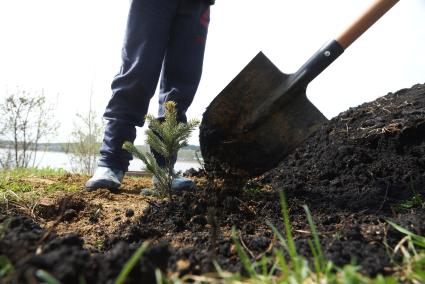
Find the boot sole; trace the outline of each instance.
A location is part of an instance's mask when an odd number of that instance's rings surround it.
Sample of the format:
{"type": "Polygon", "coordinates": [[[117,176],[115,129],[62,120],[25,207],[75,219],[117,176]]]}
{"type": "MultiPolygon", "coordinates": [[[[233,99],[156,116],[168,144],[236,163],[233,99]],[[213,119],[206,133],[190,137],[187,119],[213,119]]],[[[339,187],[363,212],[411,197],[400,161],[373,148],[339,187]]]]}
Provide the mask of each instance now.
{"type": "Polygon", "coordinates": [[[120,185],[118,185],[107,180],[99,180],[92,184],[87,184],[86,182],[85,189],[86,191],[90,192],[95,191],[102,188],[108,189],[110,191],[114,193],[118,192],[119,190],[120,185]]]}

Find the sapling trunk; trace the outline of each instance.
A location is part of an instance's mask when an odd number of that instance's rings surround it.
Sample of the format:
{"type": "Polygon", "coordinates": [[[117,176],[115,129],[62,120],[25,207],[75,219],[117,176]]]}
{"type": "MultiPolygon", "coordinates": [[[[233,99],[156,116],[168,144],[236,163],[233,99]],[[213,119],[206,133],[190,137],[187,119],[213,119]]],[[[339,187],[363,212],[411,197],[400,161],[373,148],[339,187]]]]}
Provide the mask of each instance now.
{"type": "Polygon", "coordinates": [[[170,200],[172,200],[172,183],[174,178],[173,173],[174,166],[171,159],[168,159],[168,172],[167,174],[168,178],[167,183],[168,181],[168,191],[170,200]]]}

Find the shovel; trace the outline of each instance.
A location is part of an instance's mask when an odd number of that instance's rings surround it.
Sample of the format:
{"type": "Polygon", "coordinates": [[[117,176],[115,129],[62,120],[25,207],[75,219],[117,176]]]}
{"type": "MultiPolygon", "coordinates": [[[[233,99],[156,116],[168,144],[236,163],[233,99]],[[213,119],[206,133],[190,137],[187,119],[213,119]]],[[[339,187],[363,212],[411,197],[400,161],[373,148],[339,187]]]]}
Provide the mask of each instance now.
{"type": "Polygon", "coordinates": [[[300,69],[293,74],[284,74],[261,52],[234,78],[212,102],[205,111],[200,128],[200,144],[202,154],[207,170],[215,172],[216,175],[246,177],[257,176],[274,167],[323,124],[329,120],[309,101],[306,95],[307,85],[333,62],[337,58],[359,37],[400,0],[375,0],[367,10],[336,38],[328,42],[315,53],[300,69]]]}

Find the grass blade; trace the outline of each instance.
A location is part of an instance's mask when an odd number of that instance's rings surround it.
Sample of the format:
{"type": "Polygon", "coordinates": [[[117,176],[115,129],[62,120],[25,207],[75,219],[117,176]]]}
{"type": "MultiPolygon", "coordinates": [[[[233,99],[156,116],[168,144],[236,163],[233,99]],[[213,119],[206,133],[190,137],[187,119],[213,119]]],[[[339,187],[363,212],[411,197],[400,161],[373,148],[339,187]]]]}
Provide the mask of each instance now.
{"type": "MultiPolygon", "coordinates": [[[[316,227],[313,220],[311,212],[308,207],[309,206],[304,205],[303,207],[306,213],[308,222],[310,227],[313,238],[314,252],[312,250],[312,252],[317,254],[317,256],[315,256],[315,261],[319,261],[318,262],[320,266],[320,272],[323,272],[323,270],[325,266],[325,261],[322,249],[318,235],[316,227]]],[[[319,273],[319,271],[316,272],[319,273]]]]}
{"type": "Polygon", "coordinates": [[[281,211],[285,227],[285,232],[287,241],[288,251],[292,264],[293,264],[297,280],[301,283],[302,274],[301,267],[300,257],[298,255],[292,233],[292,228],[290,222],[289,216],[289,212],[286,201],[285,196],[283,191],[279,192],[280,199],[281,211]]]}
{"type": "Polygon", "coordinates": [[[289,271],[290,271],[288,266],[284,255],[282,251],[278,250],[275,250],[274,253],[277,259],[278,267],[281,271],[282,277],[283,277],[282,282],[285,283],[285,282],[289,277],[289,271]]]}
{"type": "Polygon", "coordinates": [[[250,276],[251,277],[255,277],[257,273],[256,272],[253,265],[250,260],[249,257],[245,251],[242,247],[237,238],[236,234],[236,230],[233,226],[232,231],[232,238],[237,250],[238,254],[245,269],[250,276]]]}
{"type": "Polygon", "coordinates": [[[42,270],[40,269],[35,272],[36,276],[43,281],[44,281],[48,284],[61,284],[61,282],[59,281],[51,275],[51,274],[44,270],[42,270]]]}
{"type": "Polygon", "coordinates": [[[397,230],[402,233],[406,235],[411,237],[414,244],[419,246],[423,248],[425,248],[425,237],[423,237],[412,232],[408,230],[389,220],[386,220],[387,224],[388,223],[397,230]]]}
{"type": "Polygon", "coordinates": [[[114,283],[117,284],[123,284],[131,271],[134,267],[145,251],[148,246],[149,246],[149,242],[144,242],[136,251],[129,260],[128,260],[118,276],[114,283]]]}
{"type": "Polygon", "coordinates": [[[85,276],[80,275],[79,278],[79,284],[87,284],[87,282],[84,277],[85,276]]]}
{"type": "Polygon", "coordinates": [[[14,273],[14,267],[10,260],[5,256],[4,255],[0,255],[0,279],[5,278],[6,276],[14,273]]]}

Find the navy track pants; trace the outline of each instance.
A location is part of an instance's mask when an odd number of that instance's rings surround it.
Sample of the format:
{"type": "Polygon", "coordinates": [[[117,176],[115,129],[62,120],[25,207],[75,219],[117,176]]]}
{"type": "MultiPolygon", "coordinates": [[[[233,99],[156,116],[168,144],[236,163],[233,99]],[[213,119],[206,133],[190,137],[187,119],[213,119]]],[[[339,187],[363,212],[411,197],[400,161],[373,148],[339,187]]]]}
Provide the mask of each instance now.
{"type": "Polygon", "coordinates": [[[133,157],[121,147],[124,141],[134,142],[136,135],[136,126],[143,126],[149,103],[155,92],[159,79],[160,85],[158,119],[165,115],[164,103],[171,100],[177,103],[178,118],[179,122],[187,122],[186,111],[192,102],[200,81],[209,20],[209,2],[201,0],[131,0],[122,54],[122,64],[120,72],[115,77],[112,83],[112,96],[103,115],[107,122],[98,165],[127,171],[129,162],[133,157]]]}

